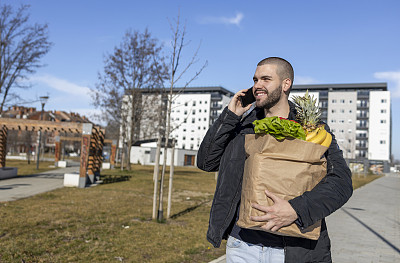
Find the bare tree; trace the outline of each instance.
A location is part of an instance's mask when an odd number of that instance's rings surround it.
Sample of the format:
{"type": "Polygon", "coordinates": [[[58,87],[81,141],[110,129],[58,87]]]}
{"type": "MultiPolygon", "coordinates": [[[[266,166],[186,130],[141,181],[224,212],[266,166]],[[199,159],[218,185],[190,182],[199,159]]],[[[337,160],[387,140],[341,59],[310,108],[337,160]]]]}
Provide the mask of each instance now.
{"type": "MultiPolygon", "coordinates": [[[[200,44],[187,64],[181,67],[182,52],[189,42],[186,42],[186,24],[181,25],[180,20],[180,15],[178,14],[177,18],[169,22],[172,34],[171,43],[171,53],[169,59],[169,72],[167,81],[168,83],[167,110],[166,118],[167,116],[165,136],[163,163],[160,186],[158,220],[159,222],[163,221],[163,185],[166,168],[168,143],[172,129],[171,122],[171,111],[173,102],[189,84],[199,76],[208,63],[207,60],[187,81],[183,82],[186,83],[178,89],[176,86],[178,82],[182,81],[183,78],[191,67],[198,62],[198,53],[200,46],[200,44]]],[[[172,191],[172,185],[168,188],[172,191]]],[[[172,184],[172,180],[170,180],[170,184],[172,184]]],[[[169,204],[167,208],[171,208],[169,204]]],[[[170,166],[173,166],[172,162],[170,166]]]]}
{"type": "Polygon", "coordinates": [[[130,169],[130,146],[139,138],[140,132],[140,124],[143,112],[142,90],[147,89],[160,88],[166,76],[166,66],[161,53],[162,49],[157,40],[151,36],[150,32],[147,29],[142,33],[130,30],[127,31],[120,45],[115,48],[113,54],[106,55],[104,70],[98,77],[99,81],[96,87],[93,91],[93,103],[96,107],[101,109],[107,122],[112,121],[120,126],[120,139],[123,145],[123,157],[127,162],[127,169],[130,169]]]}
{"type": "Polygon", "coordinates": [[[29,15],[25,13],[29,7],[28,5],[23,5],[16,11],[9,5],[4,5],[0,7],[0,94],[1,97],[0,112],[0,116],[6,104],[11,98],[15,99],[19,98],[17,94],[11,91],[15,88],[26,88],[30,86],[22,84],[21,80],[27,78],[27,75],[34,73],[37,68],[41,67],[40,60],[44,55],[48,53],[52,44],[48,39],[48,27],[46,24],[42,25],[29,23],[29,15]]]}

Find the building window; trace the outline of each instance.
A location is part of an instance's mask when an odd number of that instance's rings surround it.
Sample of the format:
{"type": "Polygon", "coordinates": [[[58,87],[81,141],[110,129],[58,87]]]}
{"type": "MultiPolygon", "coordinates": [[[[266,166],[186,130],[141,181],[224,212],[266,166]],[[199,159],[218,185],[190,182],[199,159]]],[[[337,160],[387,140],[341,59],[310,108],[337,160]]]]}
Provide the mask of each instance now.
{"type": "Polygon", "coordinates": [[[381,109],[381,113],[386,113],[386,109],[381,109]]]}
{"type": "Polygon", "coordinates": [[[192,123],[195,123],[195,118],[192,118],[192,123]]]}
{"type": "Polygon", "coordinates": [[[382,103],[387,103],[387,100],[386,99],[382,99],[381,102],[382,103]]]}
{"type": "Polygon", "coordinates": [[[331,110],[332,113],[336,113],[336,110],[334,109],[331,110]]]}
{"type": "Polygon", "coordinates": [[[348,133],[352,133],[352,129],[348,129],[348,133]]]}
{"type": "Polygon", "coordinates": [[[196,106],[196,101],[193,101],[193,104],[191,105],[196,106]]]}
{"type": "Polygon", "coordinates": [[[350,119],[348,119],[348,123],[352,123],[352,120],[350,119]]]}
{"type": "Polygon", "coordinates": [[[349,100],[349,104],[352,104],[352,100],[349,100]]]}
{"type": "Polygon", "coordinates": [[[341,133],[344,133],[344,130],[342,129],[338,131],[341,133]]]}
{"type": "Polygon", "coordinates": [[[184,105],[187,106],[188,106],[188,103],[186,101],[184,105]]]}
{"type": "Polygon", "coordinates": [[[337,120],[333,119],[332,118],[331,123],[336,123],[336,121],[337,120]]]}
{"type": "Polygon", "coordinates": [[[381,122],[379,123],[386,123],[386,120],[384,119],[379,121],[381,122]]]}
{"type": "Polygon", "coordinates": [[[186,136],[183,136],[183,140],[186,140],[186,136]]]}
{"type": "Polygon", "coordinates": [[[342,119],[343,120],[339,120],[339,123],[344,123],[344,120],[342,119]]]}
{"type": "Polygon", "coordinates": [[[184,115],[187,115],[187,110],[185,110],[184,113],[184,115]]]}
{"type": "Polygon", "coordinates": [[[343,109],[340,110],[341,113],[345,113],[345,110],[343,109]]]}
{"type": "Polygon", "coordinates": [[[349,110],[349,113],[352,113],[352,110],[349,110]]]}
{"type": "Polygon", "coordinates": [[[341,103],[345,103],[345,100],[343,99],[340,100],[341,103]]]}
{"type": "Polygon", "coordinates": [[[201,109],[199,109],[199,112],[201,112],[201,109]]]}
{"type": "Polygon", "coordinates": [[[386,144],[386,141],[384,140],[380,140],[380,144],[386,144]]]}
{"type": "Polygon", "coordinates": [[[192,110],[192,114],[195,114],[196,112],[196,110],[192,110]]]}
{"type": "Polygon", "coordinates": [[[337,102],[336,99],[332,99],[332,103],[336,103],[337,102]]]}

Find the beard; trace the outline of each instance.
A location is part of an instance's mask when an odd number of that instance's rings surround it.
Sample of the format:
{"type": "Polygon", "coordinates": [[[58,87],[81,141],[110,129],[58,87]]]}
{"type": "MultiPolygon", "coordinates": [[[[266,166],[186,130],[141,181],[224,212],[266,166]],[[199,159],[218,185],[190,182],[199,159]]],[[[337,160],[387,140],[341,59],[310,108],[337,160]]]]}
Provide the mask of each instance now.
{"type": "Polygon", "coordinates": [[[278,85],[280,86],[274,90],[270,92],[269,92],[266,90],[267,99],[264,101],[259,101],[261,100],[256,101],[256,107],[267,109],[269,109],[276,105],[279,101],[281,97],[282,89],[282,85],[278,85]]]}

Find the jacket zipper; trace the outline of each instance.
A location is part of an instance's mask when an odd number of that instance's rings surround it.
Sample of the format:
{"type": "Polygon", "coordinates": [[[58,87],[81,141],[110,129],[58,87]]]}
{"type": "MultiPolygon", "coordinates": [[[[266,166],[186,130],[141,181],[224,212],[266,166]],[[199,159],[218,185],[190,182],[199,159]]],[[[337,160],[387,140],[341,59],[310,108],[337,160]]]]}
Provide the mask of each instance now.
{"type": "Polygon", "coordinates": [[[287,247],[285,238],[286,237],[282,236],[284,248],[284,262],[286,262],[287,247]]]}

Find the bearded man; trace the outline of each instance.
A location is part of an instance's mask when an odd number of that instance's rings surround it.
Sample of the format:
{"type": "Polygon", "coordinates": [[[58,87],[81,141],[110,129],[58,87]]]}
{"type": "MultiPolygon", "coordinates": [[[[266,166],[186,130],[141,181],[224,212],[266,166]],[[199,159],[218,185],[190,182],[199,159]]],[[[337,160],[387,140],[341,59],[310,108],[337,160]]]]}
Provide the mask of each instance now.
{"type": "MultiPolygon", "coordinates": [[[[279,198],[270,192],[266,192],[267,196],[273,200],[274,204],[269,207],[254,205],[253,207],[266,213],[258,217],[251,217],[254,221],[265,222],[263,228],[274,232],[282,227],[295,223],[302,230],[322,219],[321,232],[318,240],[284,236],[262,231],[241,228],[236,224],[239,215],[242,181],[246,155],[244,147],[246,134],[254,134],[253,121],[274,116],[295,120],[296,112],[294,105],[288,100],[294,77],[294,72],[290,63],[282,58],[272,57],[261,60],[258,64],[253,78],[254,84],[252,89],[256,102],[243,107],[240,100],[247,90],[241,90],[235,94],[229,104],[206,134],[198,152],[197,161],[197,166],[204,171],[219,171],[216,189],[210,213],[209,226],[207,236],[208,241],[216,247],[220,246],[222,239],[227,239],[226,256],[226,261],[235,263],[246,262],[285,263],[296,262],[332,262],[330,250],[330,242],[324,218],[342,206],[350,197],[353,191],[350,171],[332,133],[332,142],[325,154],[327,161],[327,174],[314,189],[288,201],[279,198]]],[[[325,129],[330,132],[329,127],[325,124],[325,129]]]]}

